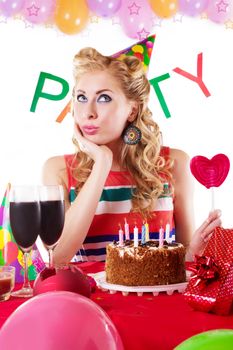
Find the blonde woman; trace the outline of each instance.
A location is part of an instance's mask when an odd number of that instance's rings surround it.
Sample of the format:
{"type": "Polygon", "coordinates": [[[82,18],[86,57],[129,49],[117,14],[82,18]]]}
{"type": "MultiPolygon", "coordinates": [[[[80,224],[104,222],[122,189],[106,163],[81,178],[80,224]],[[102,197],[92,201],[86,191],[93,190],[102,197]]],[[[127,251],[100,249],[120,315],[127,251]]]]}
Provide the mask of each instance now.
{"type": "Polygon", "coordinates": [[[148,222],[151,238],[158,238],[159,227],[170,226],[170,237],[175,236],[176,241],[183,243],[187,248],[187,256],[190,260],[195,253],[201,253],[215,226],[220,225],[220,211],[213,211],[198,230],[194,230],[192,177],[189,170],[189,158],[183,151],[166,147],[161,144],[160,130],[147,106],[149,97],[150,85],[145,75],[141,62],[135,57],[126,57],[122,60],[102,55],[93,48],[84,48],[74,58],[74,78],[75,82],[73,94],[74,140],[77,149],[75,154],[55,157],[48,159],[43,168],[43,184],[62,184],[65,192],[66,210],[65,225],[59,242],[54,251],[54,259],[57,264],[68,263],[75,255],[77,260],[105,260],[105,245],[118,237],[119,225],[123,228],[126,221],[129,225],[131,236],[135,225],[140,228],[143,223],[148,222]]]}

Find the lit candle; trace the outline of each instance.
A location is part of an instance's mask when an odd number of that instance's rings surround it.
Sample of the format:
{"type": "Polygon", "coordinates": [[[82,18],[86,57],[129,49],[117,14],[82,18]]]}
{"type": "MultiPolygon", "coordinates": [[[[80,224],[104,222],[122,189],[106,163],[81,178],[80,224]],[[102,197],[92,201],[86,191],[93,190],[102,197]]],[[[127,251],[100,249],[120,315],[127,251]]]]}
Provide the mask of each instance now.
{"type": "Polygon", "coordinates": [[[125,219],[125,223],[124,227],[125,231],[125,238],[126,240],[130,240],[129,226],[126,220],[126,217],[125,219]]]}
{"type": "Polygon", "coordinates": [[[159,231],[159,247],[163,247],[164,239],[164,229],[161,227],[159,231]]]}
{"type": "Polygon", "coordinates": [[[142,225],[141,234],[141,244],[145,244],[146,240],[146,228],[144,224],[142,225]]]}
{"type": "Polygon", "coordinates": [[[136,225],[135,224],[134,231],[134,247],[138,247],[138,229],[136,225]]]}
{"type": "Polygon", "coordinates": [[[146,242],[150,240],[149,233],[149,226],[147,222],[145,223],[146,235],[146,242]]]}
{"type": "Polygon", "coordinates": [[[168,222],[166,225],[165,234],[165,238],[168,244],[170,241],[170,225],[168,222]]]}
{"type": "Polygon", "coordinates": [[[119,224],[120,229],[119,230],[119,246],[121,246],[122,247],[124,242],[122,241],[124,241],[123,238],[123,233],[124,235],[122,228],[121,230],[121,225],[119,224]]]}

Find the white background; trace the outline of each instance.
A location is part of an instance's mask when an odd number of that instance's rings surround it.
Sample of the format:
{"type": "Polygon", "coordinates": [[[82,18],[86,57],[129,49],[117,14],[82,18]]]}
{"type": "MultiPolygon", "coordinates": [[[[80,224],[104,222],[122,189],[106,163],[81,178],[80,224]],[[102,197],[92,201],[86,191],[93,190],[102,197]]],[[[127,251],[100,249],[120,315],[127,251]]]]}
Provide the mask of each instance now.
{"type": "MultiPolygon", "coordinates": [[[[35,113],[30,113],[30,108],[40,72],[43,71],[60,77],[68,81],[72,90],[72,60],[75,53],[84,46],[93,46],[105,54],[110,55],[131,45],[137,41],[126,36],[117,23],[113,25],[111,19],[107,20],[99,18],[99,23],[90,23],[82,33],[73,36],[62,34],[56,27],[49,28],[37,25],[30,27],[22,20],[8,19],[6,23],[0,23],[0,167],[0,195],[2,196],[8,182],[20,184],[27,183],[40,183],[41,168],[47,158],[54,155],[73,152],[72,137],[72,118],[69,114],[61,124],[54,122],[70,98],[70,93],[62,101],[39,100],[35,113]]],[[[232,115],[233,41],[233,30],[203,19],[177,16],[175,19],[163,20],[160,25],[154,26],[153,32],[156,36],[148,77],[150,79],[169,72],[171,77],[160,84],[164,96],[172,116],[166,119],[153,89],[151,93],[150,107],[163,133],[164,144],[185,150],[190,156],[201,155],[211,158],[218,153],[224,153],[233,161],[233,148],[231,123],[232,115]],[[203,52],[203,80],[212,95],[207,99],[197,84],[172,71],[177,66],[196,76],[197,54],[203,52]]],[[[215,191],[215,206],[223,210],[223,227],[232,227],[233,221],[231,200],[233,196],[233,174],[231,169],[229,174],[222,186],[215,191]]],[[[195,181],[195,202],[196,226],[207,216],[211,206],[211,192],[195,181]]],[[[46,84],[46,92],[59,93],[60,84],[46,84]]]]}

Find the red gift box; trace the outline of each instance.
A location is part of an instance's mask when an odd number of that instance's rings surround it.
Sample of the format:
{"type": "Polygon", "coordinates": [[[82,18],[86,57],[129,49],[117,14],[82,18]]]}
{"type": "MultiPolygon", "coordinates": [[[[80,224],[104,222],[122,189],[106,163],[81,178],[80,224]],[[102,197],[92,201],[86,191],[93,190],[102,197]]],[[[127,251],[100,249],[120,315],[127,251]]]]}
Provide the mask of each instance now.
{"type": "Polygon", "coordinates": [[[220,315],[229,315],[233,310],[233,229],[224,229],[220,227],[216,227],[210,240],[204,251],[202,256],[196,256],[194,264],[190,268],[193,272],[184,294],[186,300],[190,306],[199,311],[210,312],[220,315]]]}

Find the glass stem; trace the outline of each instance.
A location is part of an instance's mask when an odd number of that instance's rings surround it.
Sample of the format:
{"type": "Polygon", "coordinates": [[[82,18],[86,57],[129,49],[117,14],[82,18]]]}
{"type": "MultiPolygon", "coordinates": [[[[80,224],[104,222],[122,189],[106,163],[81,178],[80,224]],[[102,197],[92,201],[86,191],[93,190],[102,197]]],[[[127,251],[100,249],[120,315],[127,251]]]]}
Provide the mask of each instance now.
{"type": "Polygon", "coordinates": [[[50,248],[48,251],[49,253],[49,268],[53,268],[54,267],[53,254],[53,249],[50,248]]]}
{"type": "Polygon", "coordinates": [[[23,256],[24,260],[24,279],[23,288],[31,288],[28,276],[28,258],[29,254],[28,252],[24,252],[23,256]]]}

